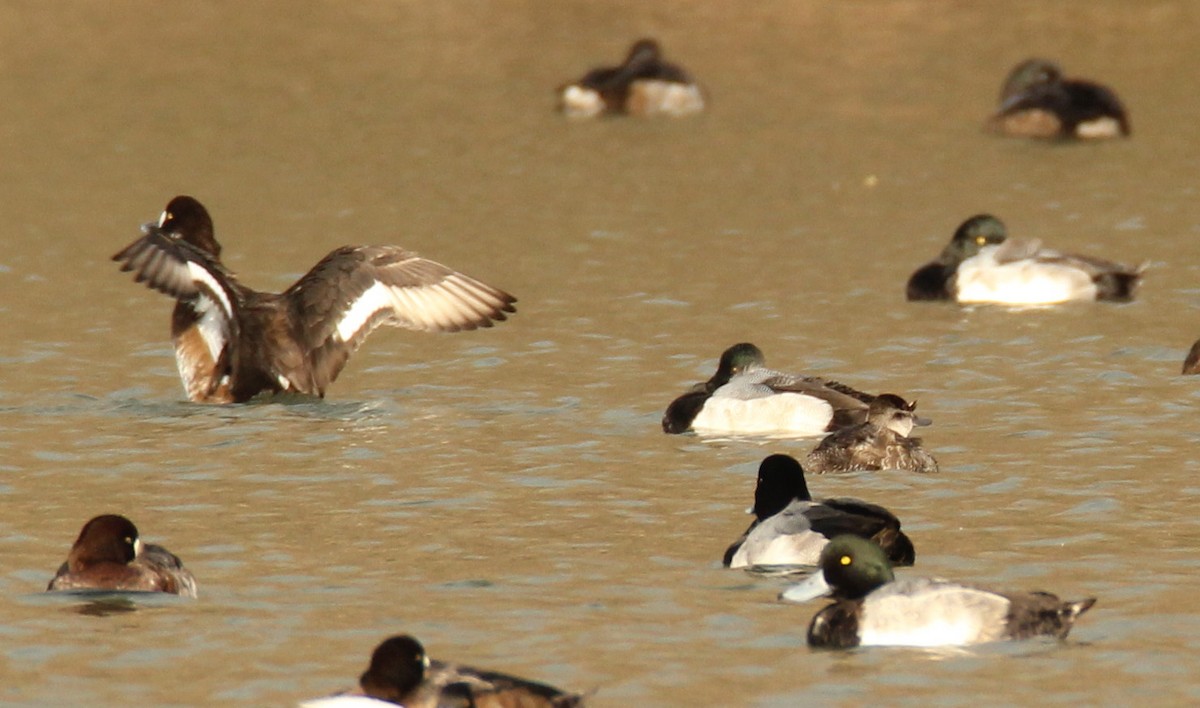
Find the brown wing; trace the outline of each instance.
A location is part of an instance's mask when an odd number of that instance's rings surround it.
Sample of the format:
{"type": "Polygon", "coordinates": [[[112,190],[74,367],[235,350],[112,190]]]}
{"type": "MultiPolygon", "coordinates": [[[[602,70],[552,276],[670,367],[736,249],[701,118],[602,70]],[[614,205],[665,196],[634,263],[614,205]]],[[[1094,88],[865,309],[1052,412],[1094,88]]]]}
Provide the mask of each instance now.
{"type": "Polygon", "coordinates": [[[313,370],[320,390],[335,379],[348,358],[376,327],[387,325],[422,331],[453,332],[491,326],[515,310],[516,298],[501,290],[408,251],[394,246],[342,247],[330,253],[284,294],[293,310],[304,345],[311,354],[313,370]]]}
{"type": "Polygon", "coordinates": [[[150,224],[144,227],[145,234],[111,258],[121,264],[121,271],[134,273],[135,282],[145,283],[150,288],[179,299],[207,297],[220,307],[225,319],[234,320],[238,297],[232,275],[225,270],[217,260],[195,247],[150,224]]]}
{"type": "Polygon", "coordinates": [[[875,397],[834,381],[830,381],[816,377],[803,377],[783,374],[764,381],[765,385],[778,392],[791,392],[800,393],[822,399],[829,403],[836,410],[861,411],[863,420],[869,403],[875,397]]]}
{"type": "Polygon", "coordinates": [[[552,686],[500,673],[434,661],[426,672],[426,683],[441,692],[450,687],[453,693],[469,692],[475,706],[479,708],[563,708],[582,705],[582,696],[564,692],[552,686]]]}

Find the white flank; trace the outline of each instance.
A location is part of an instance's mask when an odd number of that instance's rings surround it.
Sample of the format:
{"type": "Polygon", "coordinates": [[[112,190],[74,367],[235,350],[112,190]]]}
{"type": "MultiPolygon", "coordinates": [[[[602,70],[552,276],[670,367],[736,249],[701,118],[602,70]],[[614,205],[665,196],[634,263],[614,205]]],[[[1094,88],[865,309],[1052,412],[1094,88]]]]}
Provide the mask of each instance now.
{"type": "Polygon", "coordinates": [[[746,400],[715,396],[708,399],[691,426],[697,431],[745,434],[786,434],[803,437],[822,435],[833,416],[833,410],[830,404],[821,399],[799,393],[780,393],[758,398],[746,400]]]}
{"type": "Polygon", "coordinates": [[[233,319],[233,309],[228,295],[220,284],[207,270],[197,263],[189,261],[187,264],[189,273],[193,280],[205,284],[218,299],[224,311],[227,318],[233,319]]]}
{"type": "Polygon", "coordinates": [[[648,115],[662,114],[672,116],[683,116],[703,110],[704,104],[703,97],[698,86],[676,82],[653,80],[638,80],[631,87],[631,112],[638,112],[648,115]]]}
{"type": "Polygon", "coordinates": [[[990,303],[1012,305],[1040,305],[1055,304],[1075,300],[1095,300],[1097,288],[1087,273],[1069,265],[1039,261],[1033,258],[1001,263],[997,261],[996,254],[999,246],[986,246],[977,254],[959,265],[956,277],[956,300],[961,303],[990,303]]]}
{"type": "Polygon", "coordinates": [[[768,565],[818,565],[821,551],[828,543],[828,539],[821,535],[811,531],[782,535],[775,535],[773,530],[766,529],[760,524],[748,537],[731,560],[731,568],[768,565]],[[769,534],[755,534],[761,530],[768,531],[774,537],[763,537],[769,534]]]}
{"type": "Polygon", "coordinates": [[[339,339],[344,342],[350,341],[375,313],[382,309],[392,309],[394,300],[392,290],[379,282],[376,282],[354,301],[339,321],[337,325],[336,332],[339,339]]]}
{"type": "Polygon", "coordinates": [[[605,107],[604,101],[597,91],[576,85],[570,85],[561,91],[561,103],[563,112],[570,117],[577,118],[583,118],[592,117],[602,112],[605,107]]]}
{"type": "Polygon", "coordinates": [[[1121,134],[1119,121],[1111,117],[1103,117],[1078,124],[1076,128],[1076,133],[1078,137],[1091,139],[1096,138],[1105,138],[1116,137],[1121,134]]]}
{"type": "Polygon", "coordinates": [[[1009,602],[1006,598],[983,590],[923,578],[888,584],[866,596],[859,625],[862,646],[908,646],[921,647],[960,646],[1002,639],[1009,602]]]}
{"type": "Polygon", "coordinates": [[[205,295],[201,295],[197,301],[195,310],[201,315],[197,324],[198,330],[209,352],[213,365],[217,362],[229,339],[229,317],[217,309],[214,301],[205,295]]]}

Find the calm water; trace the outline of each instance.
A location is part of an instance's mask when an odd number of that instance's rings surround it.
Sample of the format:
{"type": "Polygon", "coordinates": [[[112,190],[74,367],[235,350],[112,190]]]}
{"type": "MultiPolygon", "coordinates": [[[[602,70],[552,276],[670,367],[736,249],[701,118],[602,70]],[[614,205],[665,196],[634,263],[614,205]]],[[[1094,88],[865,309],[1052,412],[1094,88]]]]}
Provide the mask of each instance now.
{"type": "Polygon", "coordinates": [[[432,654],[596,692],[594,706],[864,704],[1196,703],[1200,701],[1196,420],[1200,380],[1176,375],[1185,351],[1200,332],[1200,214],[1196,204],[1198,8],[1190,2],[960,3],[519,2],[477,3],[104,3],[0,5],[0,209],[6,224],[0,284],[0,705],[283,705],[352,685],[376,641],[401,630],[422,637],[432,654]],[[918,398],[941,475],[867,474],[812,479],[816,495],[853,495],[890,506],[918,545],[917,573],[1101,599],[1066,643],[1036,642],[951,652],[879,651],[812,653],[803,634],[815,607],[776,604],[783,581],[721,569],[720,553],[743,530],[758,460],[773,450],[802,455],[814,442],[709,441],[659,432],[662,408],[689,384],[707,377],[725,345],[754,340],[774,365],[918,398]],[[177,193],[193,193],[212,209],[228,264],[256,288],[281,289],[337,244],[391,242],[415,249],[519,295],[518,316],[493,330],[447,337],[380,331],[352,361],[325,401],[210,408],[185,404],[168,343],[169,300],[133,283],[108,260],[177,193]],[[973,212],[997,213],[1015,234],[1151,267],[1137,303],[1024,311],[905,304],[902,284],[973,212]],[[177,551],[198,576],[201,599],[98,608],[39,594],[86,518],[114,510],[134,518],[146,539],[177,551]],[[1059,59],[1069,73],[1109,82],[1130,106],[1134,138],[1105,145],[1054,145],[997,139],[979,131],[1009,66],[1034,53],[1059,59]],[[709,114],[684,121],[567,123],[553,112],[552,87],[608,60],[648,33],[701,78],[713,100],[709,114]]]}

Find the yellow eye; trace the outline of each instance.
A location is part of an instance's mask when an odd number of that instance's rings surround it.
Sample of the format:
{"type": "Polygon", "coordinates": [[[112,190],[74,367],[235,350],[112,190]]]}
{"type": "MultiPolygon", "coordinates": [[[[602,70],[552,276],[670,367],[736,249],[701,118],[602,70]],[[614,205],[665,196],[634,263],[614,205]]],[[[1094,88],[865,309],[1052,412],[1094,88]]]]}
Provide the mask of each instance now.
{"type": "Polygon", "coordinates": [[[850,565],[853,561],[852,556],[844,555],[840,557],[839,561],[841,565],[846,566],[850,565]]]}
{"type": "Polygon", "coordinates": [[[986,242],[986,237],[982,236],[977,236],[976,239],[977,244],[983,246],[986,242]]]}

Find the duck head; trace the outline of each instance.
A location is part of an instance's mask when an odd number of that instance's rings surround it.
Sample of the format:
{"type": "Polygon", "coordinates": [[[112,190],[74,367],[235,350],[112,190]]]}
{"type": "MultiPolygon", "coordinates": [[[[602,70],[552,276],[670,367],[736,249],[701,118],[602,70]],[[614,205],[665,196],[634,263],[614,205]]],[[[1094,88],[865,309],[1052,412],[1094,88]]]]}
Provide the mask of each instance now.
{"type": "Polygon", "coordinates": [[[840,599],[860,599],[877,588],[894,580],[892,566],[882,548],[872,540],[850,535],[841,535],[832,539],[823,549],[818,564],[818,570],[802,582],[783,592],[780,597],[786,601],[803,602],[829,594],[840,599]]]}

